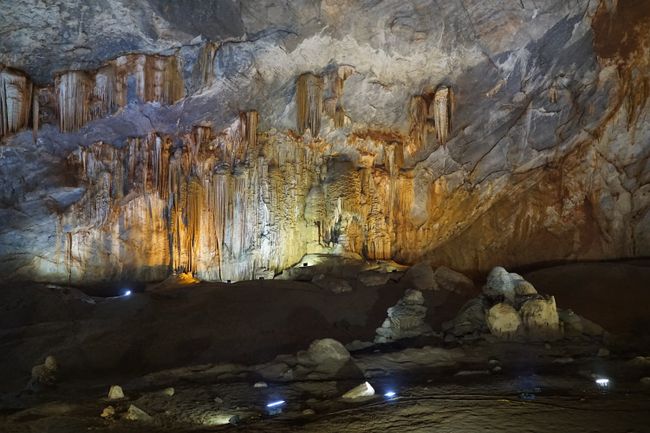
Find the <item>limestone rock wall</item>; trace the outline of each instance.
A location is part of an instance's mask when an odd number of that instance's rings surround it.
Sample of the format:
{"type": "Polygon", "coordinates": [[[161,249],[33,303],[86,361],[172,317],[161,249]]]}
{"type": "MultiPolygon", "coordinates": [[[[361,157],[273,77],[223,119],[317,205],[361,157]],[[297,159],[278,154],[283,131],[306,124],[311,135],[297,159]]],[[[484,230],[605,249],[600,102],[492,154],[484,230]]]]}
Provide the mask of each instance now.
{"type": "Polygon", "coordinates": [[[207,280],[233,280],[272,276],[309,253],[355,253],[369,259],[392,259],[406,264],[424,260],[464,271],[484,271],[497,264],[515,266],[547,261],[629,257],[650,255],[650,128],[647,99],[650,93],[649,8],[642,2],[518,2],[384,2],[377,4],[315,0],[281,3],[224,0],[217,9],[169,7],[152,0],[132,4],[109,0],[105,7],[62,0],[55,6],[10,0],[0,30],[9,36],[0,43],[0,114],[0,271],[9,277],[86,284],[100,281],[161,279],[173,271],[187,271],[207,280]],[[67,31],[43,37],[56,28],[67,31]]]}

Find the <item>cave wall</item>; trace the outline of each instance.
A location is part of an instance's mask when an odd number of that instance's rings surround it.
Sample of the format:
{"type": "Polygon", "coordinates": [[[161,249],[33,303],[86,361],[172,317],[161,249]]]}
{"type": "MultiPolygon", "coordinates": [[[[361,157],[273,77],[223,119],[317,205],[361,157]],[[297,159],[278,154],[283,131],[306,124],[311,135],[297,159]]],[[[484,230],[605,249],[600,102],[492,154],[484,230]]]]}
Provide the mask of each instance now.
{"type": "Polygon", "coordinates": [[[392,259],[406,264],[424,260],[469,272],[483,271],[495,265],[517,266],[552,261],[637,257],[650,255],[650,126],[648,122],[650,7],[641,0],[588,2],[440,2],[252,1],[197,2],[196,9],[154,1],[134,3],[115,0],[89,4],[65,0],[50,6],[29,0],[10,0],[0,27],[0,107],[0,272],[9,278],[86,284],[127,279],[145,281],[162,279],[172,271],[187,271],[207,280],[235,280],[273,276],[309,253],[351,254],[370,259],[392,259]]]}

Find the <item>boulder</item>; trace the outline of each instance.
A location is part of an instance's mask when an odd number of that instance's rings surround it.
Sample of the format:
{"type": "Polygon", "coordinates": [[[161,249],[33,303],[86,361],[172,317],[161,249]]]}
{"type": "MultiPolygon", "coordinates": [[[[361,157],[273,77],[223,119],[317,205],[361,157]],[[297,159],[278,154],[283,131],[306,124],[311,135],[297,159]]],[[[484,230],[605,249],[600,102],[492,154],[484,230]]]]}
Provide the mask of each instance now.
{"type": "Polygon", "coordinates": [[[562,334],[555,299],[553,296],[546,298],[541,298],[531,299],[525,302],[521,307],[519,311],[527,337],[533,340],[555,340],[561,338],[562,334]]]}
{"type": "Polygon", "coordinates": [[[353,388],[344,394],[342,398],[346,400],[353,400],[371,397],[374,396],[375,392],[374,388],[367,382],[365,382],[353,388]]]}
{"type": "Polygon", "coordinates": [[[345,364],[350,358],[350,354],[346,348],[339,341],[329,338],[316,340],[312,342],[307,351],[309,358],[316,364],[345,364]]]}
{"type": "Polygon", "coordinates": [[[577,337],[582,336],[584,328],[583,327],[581,317],[569,309],[558,309],[558,315],[561,322],[565,337],[577,337]]]}
{"type": "Polygon", "coordinates": [[[112,406],[109,406],[105,407],[100,415],[102,418],[109,419],[113,418],[115,416],[116,412],[115,408],[112,406]]]}
{"type": "Polygon", "coordinates": [[[511,304],[504,303],[497,303],[488,310],[486,317],[486,322],[491,334],[498,338],[507,340],[515,338],[519,335],[522,325],[521,319],[518,313],[511,304]]]}
{"type": "Polygon", "coordinates": [[[404,276],[404,280],[408,282],[411,288],[422,291],[427,290],[432,290],[436,289],[436,283],[433,269],[427,262],[422,262],[410,267],[404,276]]]}
{"type": "Polygon", "coordinates": [[[528,296],[535,295],[538,293],[534,286],[528,281],[522,279],[517,281],[516,282],[514,287],[515,295],[518,296],[528,296]]]}
{"type": "Polygon", "coordinates": [[[475,287],[473,281],[469,278],[462,274],[444,266],[440,266],[435,270],[434,274],[435,288],[438,290],[445,290],[460,294],[469,294],[474,293],[475,287]]]}
{"type": "Polygon", "coordinates": [[[149,422],[153,421],[153,417],[151,416],[143,410],[132,404],[131,404],[128,409],[124,417],[125,419],[130,421],[149,422]]]}
{"type": "Polygon", "coordinates": [[[343,279],[327,276],[323,274],[318,274],[312,279],[312,283],[323,289],[330,291],[337,294],[342,293],[349,292],[353,290],[349,282],[343,279]]]}
{"type": "Polygon", "coordinates": [[[370,271],[366,272],[359,273],[358,280],[367,287],[372,287],[384,285],[390,280],[392,274],[370,271]]]}
{"type": "Polygon", "coordinates": [[[111,400],[116,400],[123,399],[125,396],[121,387],[122,386],[116,385],[112,385],[109,390],[108,395],[108,399],[111,400]]]}
{"type": "Polygon", "coordinates": [[[451,322],[446,322],[443,326],[446,332],[451,334],[458,338],[468,334],[478,334],[483,333],[486,329],[485,306],[481,297],[477,297],[464,304],[455,318],[451,322]]]}
{"type": "Polygon", "coordinates": [[[421,292],[417,290],[408,289],[395,306],[391,307],[387,310],[388,316],[384,321],[381,327],[376,330],[375,343],[385,343],[405,338],[410,338],[419,336],[432,332],[431,327],[424,322],[427,310],[424,305],[424,299],[421,292]]]}
{"type": "MultiPolygon", "coordinates": [[[[486,284],[483,289],[483,293],[490,299],[497,300],[504,300],[510,303],[514,303],[515,299],[515,279],[507,270],[502,267],[494,267],[488,275],[486,284]]],[[[517,281],[521,279],[520,277],[517,281]]]]}

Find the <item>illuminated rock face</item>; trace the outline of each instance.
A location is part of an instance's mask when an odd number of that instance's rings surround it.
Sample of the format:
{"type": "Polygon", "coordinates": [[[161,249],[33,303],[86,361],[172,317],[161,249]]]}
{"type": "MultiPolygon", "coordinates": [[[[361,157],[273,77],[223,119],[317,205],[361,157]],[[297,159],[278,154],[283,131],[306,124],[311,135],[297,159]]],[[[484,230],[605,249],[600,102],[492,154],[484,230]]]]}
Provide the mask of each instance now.
{"type": "Polygon", "coordinates": [[[264,2],[229,3],[207,28],[197,16],[214,13],[201,7],[173,12],[152,0],[130,7],[111,0],[112,18],[91,4],[79,13],[75,34],[60,31],[69,19],[56,11],[9,3],[7,15],[8,36],[0,42],[0,74],[0,157],[0,270],[15,278],[81,283],[126,279],[160,280],[173,271],[190,273],[207,280],[235,280],[270,276],[296,263],[305,253],[355,253],[369,259],[389,259],[408,264],[424,261],[468,272],[557,260],[617,258],[650,255],[650,125],[647,121],[649,89],[647,33],[648,7],[619,2],[616,10],[593,2],[550,2],[536,8],[450,2],[415,5],[394,0],[375,7],[355,2],[311,1],[268,8],[264,2]],[[627,33],[626,44],[611,45],[609,37],[627,33]],[[620,24],[617,16],[637,20],[640,26],[620,24]],[[36,27],[37,22],[49,22],[47,30],[36,27]]]}

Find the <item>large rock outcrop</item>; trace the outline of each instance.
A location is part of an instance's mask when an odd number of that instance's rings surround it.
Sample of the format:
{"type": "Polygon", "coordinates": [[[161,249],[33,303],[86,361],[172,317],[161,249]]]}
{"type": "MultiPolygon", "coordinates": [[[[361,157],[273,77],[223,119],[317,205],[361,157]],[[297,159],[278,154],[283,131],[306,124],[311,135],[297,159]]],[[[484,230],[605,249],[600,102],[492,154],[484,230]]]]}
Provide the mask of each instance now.
{"type": "Polygon", "coordinates": [[[422,260],[461,271],[486,271],[498,263],[510,266],[553,260],[613,258],[650,255],[650,125],[648,121],[648,2],[619,1],[479,2],[350,2],[319,0],[280,3],[264,0],[171,3],[162,1],[82,3],[69,0],[46,4],[33,0],[3,2],[0,48],[0,126],[0,272],[13,278],[83,284],[111,280],[162,280],[173,271],[183,271],[211,281],[264,277],[292,266],[306,253],[353,254],[411,264],[422,260]]]}

